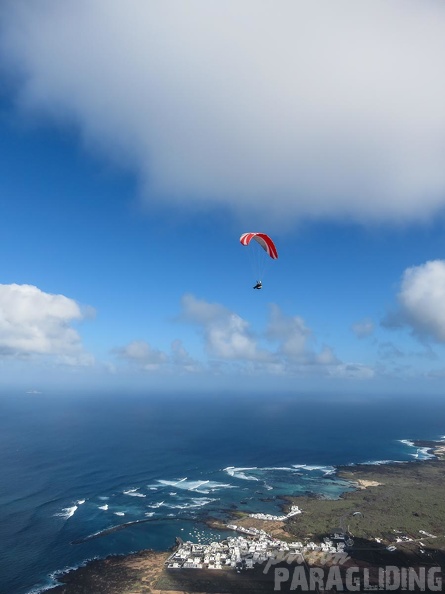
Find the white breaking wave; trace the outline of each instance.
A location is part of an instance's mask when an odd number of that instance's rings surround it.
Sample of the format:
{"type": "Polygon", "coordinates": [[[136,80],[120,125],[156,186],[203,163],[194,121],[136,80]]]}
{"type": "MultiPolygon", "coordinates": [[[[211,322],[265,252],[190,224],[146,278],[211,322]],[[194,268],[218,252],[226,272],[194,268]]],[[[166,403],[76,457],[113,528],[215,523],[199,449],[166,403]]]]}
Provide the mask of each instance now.
{"type": "Polygon", "coordinates": [[[152,504],[147,506],[148,507],[155,509],[159,508],[160,507],[164,504],[164,501],[161,502],[152,504]]]}
{"type": "Polygon", "coordinates": [[[384,465],[397,463],[398,464],[404,463],[407,461],[393,460],[377,460],[375,461],[368,461],[360,463],[360,464],[367,465],[384,465]]]}
{"type": "Polygon", "coordinates": [[[78,507],[79,506],[75,505],[67,508],[63,508],[61,512],[54,514],[56,516],[61,517],[65,519],[72,517],[78,508],[78,507]]]}
{"type": "Polygon", "coordinates": [[[286,471],[295,472],[296,469],[293,467],[265,467],[260,469],[260,470],[269,471],[286,471]]]}
{"type": "Polygon", "coordinates": [[[146,512],[144,515],[148,517],[152,517],[155,513],[156,512],[146,512]]]}
{"type": "Polygon", "coordinates": [[[123,493],[125,495],[136,497],[140,497],[145,498],[146,496],[147,495],[138,492],[138,488],[134,488],[132,489],[124,490],[123,493]]]}
{"type": "Polygon", "coordinates": [[[77,505],[81,505],[85,503],[86,500],[84,499],[80,500],[77,501],[77,505]]]}
{"type": "Polygon", "coordinates": [[[184,509],[199,508],[204,506],[210,503],[219,500],[214,498],[193,498],[190,503],[178,504],[170,504],[163,502],[163,506],[169,509],[184,509]]]}
{"type": "Polygon", "coordinates": [[[415,458],[421,460],[431,459],[436,457],[433,453],[429,452],[429,448],[426,447],[422,448],[418,448],[416,452],[417,453],[410,454],[415,458]]]}
{"type": "Polygon", "coordinates": [[[45,592],[52,590],[55,586],[62,585],[58,578],[70,572],[78,569],[78,568],[86,566],[88,563],[99,558],[100,557],[95,556],[86,559],[81,563],[77,565],[70,566],[66,566],[65,568],[51,572],[48,577],[49,579],[49,583],[45,585],[33,587],[27,594],[42,594],[45,592]]]}
{"type": "MultiPolygon", "coordinates": [[[[211,483],[210,482],[209,480],[199,481],[196,485],[193,485],[189,486],[189,490],[193,490],[198,491],[201,486],[211,483]]],[[[200,492],[204,492],[206,491],[202,491],[200,492]]]]}
{"type": "Polygon", "coordinates": [[[244,471],[257,470],[257,467],[228,467],[223,470],[232,477],[244,480],[259,481],[258,477],[250,476],[244,471]]]}
{"type": "MultiPolygon", "coordinates": [[[[187,477],[183,477],[183,478],[168,481],[166,480],[162,480],[160,479],[156,482],[163,484],[167,484],[171,486],[176,486],[180,485],[180,483],[186,482],[187,481],[187,477]]],[[[152,489],[156,490],[158,487],[149,487],[152,489]]],[[[181,486],[180,486],[180,488],[184,488],[181,486]]]]}
{"type": "Polygon", "coordinates": [[[107,511],[109,506],[107,505],[109,504],[104,504],[106,505],[100,506],[97,508],[105,511],[107,511]]]}
{"type": "Polygon", "coordinates": [[[119,516],[123,516],[126,514],[123,512],[114,512],[115,515],[119,516]]]}
{"type": "MultiPolygon", "coordinates": [[[[317,465],[295,464],[291,466],[263,467],[233,467],[233,466],[225,468],[224,471],[234,478],[253,481],[261,481],[262,479],[255,476],[254,477],[255,471],[259,473],[264,472],[274,472],[281,471],[300,474],[305,471],[309,472],[316,471],[322,472],[324,476],[335,474],[336,470],[334,466],[328,465],[317,465]]],[[[268,484],[265,488],[272,488],[268,484]]]]}
{"type": "Polygon", "coordinates": [[[332,466],[328,465],[324,466],[323,465],[319,465],[295,464],[297,465],[292,465],[296,470],[317,471],[323,472],[325,474],[331,474],[335,472],[335,468],[332,466]]]}
{"type": "Polygon", "coordinates": [[[208,494],[217,490],[227,488],[233,488],[233,485],[207,480],[195,481],[191,480],[187,480],[187,478],[183,478],[178,481],[166,480],[158,480],[159,484],[163,486],[172,487],[189,491],[192,491],[204,494],[208,494]],[[201,488],[205,486],[205,489],[201,488]]]}
{"type": "Polygon", "coordinates": [[[435,455],[428,451],[432,448],[424,447],[417,447],[412,440],[399,440],[399,442],[416,449],[416,453],[409,454],[416,459],[420,460],[424,460],[428,459],[435,458],[435,455]]]}

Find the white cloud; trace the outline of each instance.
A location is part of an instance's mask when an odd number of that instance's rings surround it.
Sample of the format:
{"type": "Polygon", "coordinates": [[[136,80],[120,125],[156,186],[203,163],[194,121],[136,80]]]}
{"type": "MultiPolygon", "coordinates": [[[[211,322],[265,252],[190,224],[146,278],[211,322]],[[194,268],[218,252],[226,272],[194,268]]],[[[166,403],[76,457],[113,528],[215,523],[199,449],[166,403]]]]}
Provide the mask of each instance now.
{"type": "Polygon", "coordinates": [[[162,370],[167,372],[176,371],[196,372],[200,369],[199,365],[188,353],[179,339],[172,342],[171,349],[171,355],[154,348],[147,342],[143,340],[136,340],[123,347],[117,348],[113,351],[119,358],[133,364],[146,371],[157,371],[162,370]]]}
{"type": "Polygon", "coordinates": [[[220,304],[211,304],[197,299],[192,295],[185,295],[182,300],[182,312],[181,316],[183,320],[197,324],[202,329],[206,349],[211,356],[229,360],[265,360],[270,356],[263,350],[258,348],[257,341],[249,327],[249,323],[220,304]]]}
{"type": "Polygon", "coordinates": [[[285,366],[285,367],[290,368],[301,366],[320,366],[318,367],[337,365],[341,363],[336,357],[332,348],[327,345],[323,345],[320,353],[314,350],[315,337],[302,318],[298,316],[285,316],[277,304],[271,304],[270,309],[270,315],[266,335],[269,340],[278,343],[277,355],[285,366]]]}
{"type": "Polygon", "coordinates": [[[147,370],[157,370],[162,365],[166,363],[168,359],[167,355],[161,351],[152,348],[147,342],[140,340],[135,340],[125,346],[114,351],[120,358],[133,362],[147,370]]]}
{"type": "Polygon", "coordinates": [[[400,290],[398,294],[399,309],[395,314],[391,314],[384,322],[385,326],[394,327],[405,325],[409,326],[415,335],[422,338],[432,338],[438,342],[445,342],[445,261],[441,260],[427,261],[425,264],[409,268],[404,272],[400,290]]]}
{"type": "Polygon", "coordinates": [[[321,365],[336,365],[340,363],[340,362],[335,355],[333,349],[325,344],[320,353],[316,354],[314,358],[314,363],[321,365]]]}
{"type": "Polygon", "coordinates": [[[306,356],[308,342],[311,336],[311,331],[306,327],[303,318],[296,316],[292,317],[284,316],[278,306],[273,304],[270,308],[270,317],[267,331],[267,335],[270,340],[279,341],[280,344],[279,349],[284,356],[293,359],[300,359],[306,356]]]}
{"type": "Polygon", "coordinates": [[[172,363],[178,368],[180,368],[188,372],[196,372],[201,370],[201,366],[196,360],[192,358],[183,345],[182,340],[177,339],[172,342],[171,348],[172,352],[171,357],[172,363]]]}
{"type": "Polygon", "coordinates": [[[69,364],[91,364],[91,357],[83,352],[80,337],[76,330],[70,326],[71,322],[82,320],[85,316],[79,305],[73,300],[62,295],[48,294],[31,285],[0,285],[0,356],[56,355],[69,364]]]}
{"type": "Polygon", "coordinates": [[[368,318],[359,321],[353,324],[351,328],[353,332],[359,339],[367,337],[371,335],[374,331],[374,324],[372,320],[368,318]]]}
{"type": "Polygon", "coordinates": [[[202,333],[206,350],[213,359],[209,367],[219,373],[224,371],[224,363],[238,364],[238,370],[250,375],[255,374],[306,376],[321,376],[363,379],[373,377],[374,373],[371,368],[361,364],[345,363],[339,360],[330,346],[324,344],[318,352],[314,347],[315,337],[300,316],[286,316],[277,305],[271,304],[269,320],[264,337],[256,335],[250,330],[249,323],[220,304],[210,304],[191,295],[185,295],[182,300],[182,320],[196,324],[202,333]],[[263,337],[275,348],[264,349],[261,345],[263,337]]]}
{"type": "Polygon", "coordinates": [[[224,204],[251,217],[290,221],[298,217],[350,217],[360,220],[418,220],[432,215],[445,205],[445,170],[442,157],[445,145],[445,78],[439,75],[445,53],[445,3],[420,0],[361,0],[282,1],[278,4],[253,0],[214,2],[203,0],[148,2],[144,0],[43,0],[4,0],[2,10],[1,58],[19,78],[20,104],[78,125],[86,142],[138,173],[151,198],[164,202],[224,204]]]}

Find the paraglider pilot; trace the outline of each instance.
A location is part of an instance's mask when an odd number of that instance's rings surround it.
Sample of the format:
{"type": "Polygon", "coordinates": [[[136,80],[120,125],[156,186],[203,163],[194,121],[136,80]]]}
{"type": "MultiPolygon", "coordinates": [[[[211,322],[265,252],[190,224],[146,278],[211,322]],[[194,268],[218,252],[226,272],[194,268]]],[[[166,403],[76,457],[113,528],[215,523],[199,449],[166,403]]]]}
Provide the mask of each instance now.
{"type": "Polygon", "coordinates": [[[256,289],[262,289],[262,283],[260,279],[253,288],[256,289]]]}

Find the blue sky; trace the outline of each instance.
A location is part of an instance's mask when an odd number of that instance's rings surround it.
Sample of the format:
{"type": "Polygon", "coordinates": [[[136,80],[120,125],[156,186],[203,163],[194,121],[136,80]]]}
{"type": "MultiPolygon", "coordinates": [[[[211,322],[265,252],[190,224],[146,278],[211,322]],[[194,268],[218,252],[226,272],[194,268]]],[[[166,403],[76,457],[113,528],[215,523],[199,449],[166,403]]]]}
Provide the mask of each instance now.
{"type": "Polygon", "coordinates": [[[283,0],[280,11],[265,3],[149,2],[21,0],[3,3],[1,17],[0,176],[0,366],[2,387],[41,391],[70,385],[108,389],[314,390],[367,392],[441,391],[445,372],[445,83],[438,77],[445,54],[443,3],[338,2],[335,12],[329,2],[321,2],[323,10],[283,0]],[[258,275],[238,237],[245,231],[266,231],[275,239],[280,259],[268,262],[263,291],[251,290],[258,275]]]}

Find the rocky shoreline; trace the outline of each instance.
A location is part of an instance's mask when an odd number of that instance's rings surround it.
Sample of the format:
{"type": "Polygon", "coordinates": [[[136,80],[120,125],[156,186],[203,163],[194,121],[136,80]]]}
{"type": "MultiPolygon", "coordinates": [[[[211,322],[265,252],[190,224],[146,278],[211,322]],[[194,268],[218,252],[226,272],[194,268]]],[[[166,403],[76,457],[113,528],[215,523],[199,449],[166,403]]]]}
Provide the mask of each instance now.
{"type": "Polygon", "coordinates": [[[121,594],[125,592],[145,592],[156,593],[154,587],[164,568],[164,564],[169,554],[168,552],[161,553],[149,550],[126,555],[117,555],[90,561],[86,565],[56,576],[59,584],[50,590],[51,594],[100,594],[104,593],[111,594],[121,594]]]}

